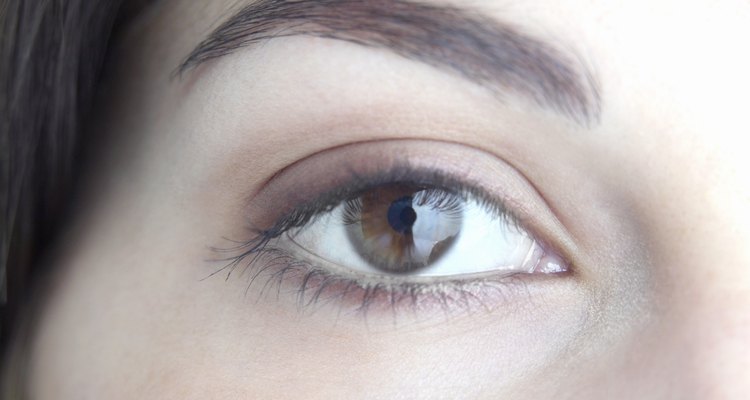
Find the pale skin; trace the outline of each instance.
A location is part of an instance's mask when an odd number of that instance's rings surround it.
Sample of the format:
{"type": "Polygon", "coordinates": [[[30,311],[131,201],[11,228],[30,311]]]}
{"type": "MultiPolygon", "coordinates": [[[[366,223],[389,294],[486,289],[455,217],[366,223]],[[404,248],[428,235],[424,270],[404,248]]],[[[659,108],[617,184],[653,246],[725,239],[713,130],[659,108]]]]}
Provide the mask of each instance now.
{"type": "MultiPolygon", "coordinates": [[[[750,167],[745,145],[750,126],[748,117],[750,5],[747,1],[459,1],[451,3],[512,24],[539,38],[574,52],[594,71],[601,90],[601,118],[586,127],[511,95],[501,101],[477,84],[390,52],[328,39],[297,37],[276,39],[205,64],[175,80],[169,76],[191,50],[240,5],[233,1],[196,2],[175,0],[148,9],[121,39],[94,129],[107,140],[78,211],[58,251],[50,255],[55,271],[33,340],[30,385],[34,399],[56,399],[413,398],[742,399],[750,393],[750,167]],[[442,168],[461,168],[449,155],[472,150],[495,158],[498,169],[516,171],[536,189],[539,198],[520,197],[533,229],[571,259],[572,274],[527,282],[525,294],[469,311],[430,309],[393,314],[373,312],[366,319],[335,304],[299,310],[289,289],[260,298],[242,274],[207,276],[222,266],[211,262],[213,246],[227,246],[222,238],[247,239],[248,219],[263,213],[246,205],[280,171],[315,154],[358,142],[375,148],[406,139],[408,156],[442,168]]],[[[329,172],[310,161],[305,169],[314,181],[329,172]]],[[[479,178],[489,186],[514,186],[489,173],[479,178]]]]}

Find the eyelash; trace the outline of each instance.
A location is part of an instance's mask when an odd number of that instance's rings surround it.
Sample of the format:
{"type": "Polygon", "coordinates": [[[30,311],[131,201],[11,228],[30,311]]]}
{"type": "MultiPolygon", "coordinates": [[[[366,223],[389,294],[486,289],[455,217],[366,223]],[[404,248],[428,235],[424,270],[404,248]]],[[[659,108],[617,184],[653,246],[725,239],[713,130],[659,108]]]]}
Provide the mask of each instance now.
{"type": "MultiPolygon", "coordinates": [[[[442,171],[418,169],[402,164],[384,172],[364,177],[353,172],[347,182],[282,216],[270,229],[253,230],[254,237],[229,248],[212,248],[218,254],[234,254],[214,261],[225,262],[223,266],[208,277],[226,271],[228,280],[237,268],[242,268],[242,275],[248,270],[252,270],[245,294],[262,278],[266,278],[258,294],[258,299],[268,294],[269,288],[275,288],[277,300],[286,283],[293,282],[297,283],[296,304],[300,310],[326,302],[334,302],[343,307],[349,305],[354,312],[364,315],[375,305],[383,306],[394,312],[406,305],[414,311],[437,304],[444,312],[455,309],[469,311],[478,308],[488,310],[491,304],[504,303],[508,298],[520,293],[525,294],[527,281],[516,276],[498,276],[487,275],[470,279],[428,279],[421,281],[404,281],[402,277],[383,275],[372,281],[339,275],[295,257],[283,249],[274,246],[274,242],[293,229],[304,227],[318,216],[330,211],[340,203],[355,199],[364,192],[380,185],[398,183],[444,188],[463,197],[472,196],[495,215],[503,218],[505,222],[517,227],[521,225],[520,219],[510,212],[503,201],[492,196],[477,185],[469,184],[442,171]]],[[[439,197],[429,201],[445,201],[439,197]]]]}

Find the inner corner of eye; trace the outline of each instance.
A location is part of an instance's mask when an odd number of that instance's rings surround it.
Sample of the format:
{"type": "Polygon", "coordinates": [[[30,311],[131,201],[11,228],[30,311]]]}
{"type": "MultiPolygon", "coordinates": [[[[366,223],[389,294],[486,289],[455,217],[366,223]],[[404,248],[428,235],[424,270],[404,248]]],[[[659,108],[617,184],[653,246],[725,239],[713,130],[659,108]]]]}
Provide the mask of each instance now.
{"type": "Polygon", "coordinates": [[[322,263],[331,264],[337,268],[360,274],[447,277],[485,273],[507,274],[526,273],[554,273],[567,271],[567,265],[563,260],[547,250],[519,224],[509,223],[514,220],[496,205],[457,190],[398,183],[376,186],[353,198],[341,199],[335,207],[289,235],[295,251],[301,251],[322,263]]]}

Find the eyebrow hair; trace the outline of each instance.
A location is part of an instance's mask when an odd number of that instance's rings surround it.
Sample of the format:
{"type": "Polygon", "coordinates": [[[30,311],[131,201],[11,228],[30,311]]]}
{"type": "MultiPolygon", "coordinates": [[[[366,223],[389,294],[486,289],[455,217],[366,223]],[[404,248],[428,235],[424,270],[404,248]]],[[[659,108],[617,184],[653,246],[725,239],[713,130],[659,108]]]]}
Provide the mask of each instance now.
{"type": "Polygon", "coordinates": [[[176,71],[179,76],[203,63],[230,54],[239,49],[275,38],[303,35],[341,40],[373,48],[388,49],[408,59],[424,62],[437,68],[450,71],[490,89],[501,95],[509,91],[527,97],[540,106],[549,108],[584,124],[599,120],[601,107],[598,85],[592,74],[576,56],[560,51],[550,44],[526,34],[511,25],[456,7],[432,5],[405,0],[260,0],[243,8],[216,29],[190,53],[176,71]]]}

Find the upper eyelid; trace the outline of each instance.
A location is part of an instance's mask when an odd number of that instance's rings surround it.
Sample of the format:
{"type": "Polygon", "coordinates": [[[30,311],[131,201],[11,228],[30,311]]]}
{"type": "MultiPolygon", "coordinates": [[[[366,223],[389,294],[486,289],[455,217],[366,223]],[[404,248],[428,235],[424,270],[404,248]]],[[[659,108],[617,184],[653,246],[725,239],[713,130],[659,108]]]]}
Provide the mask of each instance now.
{"type": "Polygon", "coordinates": [[[489,198],[504,205],[523,227],[530,230],[542,243],[551,247],[572,265],[576,265],[577,246],[575,241],[533,185],[517,170],[495,156],[478,149],[454,143],[408,139],[361,143],[338,147],[321,152],[297,162],[274,175],[248,202],[247,214],[256,234],[273,226],[283,215],[290,215],[293,210],[331,188],[339,187],[352,176],[352,171],[342,169],[342,164],[357,168],[364,174],[387,170],[399,163],[398,159],[408,155],[412,167],[422,170],[434,170],[443,171],[442,176],[451,176],[454,181],[461,179],[466,184],[481,188],[490,194],[489,198]],[[424,145],[429,145],[429,151],[424,151],[424,145]],[[395,160],[393,154],[402,154],[395,160]]]}

